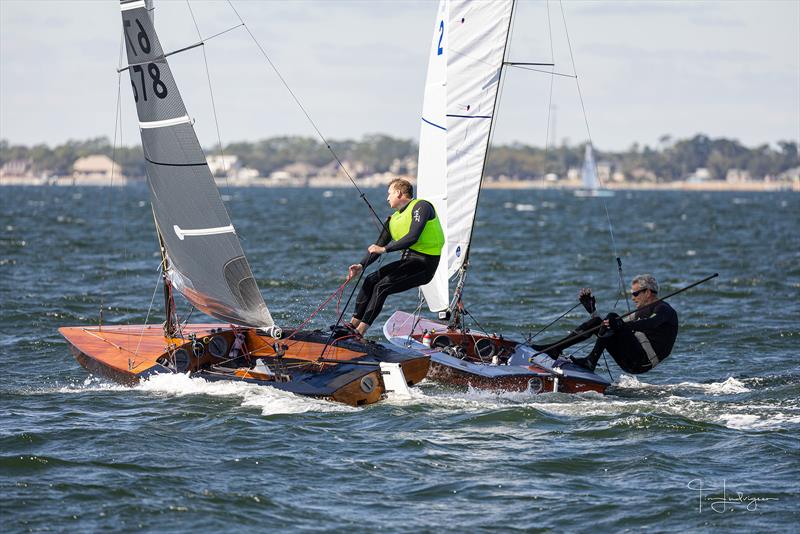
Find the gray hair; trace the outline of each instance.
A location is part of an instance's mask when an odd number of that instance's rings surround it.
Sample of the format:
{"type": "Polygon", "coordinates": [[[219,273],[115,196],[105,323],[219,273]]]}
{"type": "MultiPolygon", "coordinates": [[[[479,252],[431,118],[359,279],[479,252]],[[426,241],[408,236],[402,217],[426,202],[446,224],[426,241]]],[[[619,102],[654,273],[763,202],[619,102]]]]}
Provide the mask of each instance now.
{"type": "Polygon", "coordinates": [[[640,274],[633,278],[631,285],[636,284],[642,289],[649,289],[654,293],[658,293],[659,288],[656,280],[654,276],[650,274],[640,274]]]}

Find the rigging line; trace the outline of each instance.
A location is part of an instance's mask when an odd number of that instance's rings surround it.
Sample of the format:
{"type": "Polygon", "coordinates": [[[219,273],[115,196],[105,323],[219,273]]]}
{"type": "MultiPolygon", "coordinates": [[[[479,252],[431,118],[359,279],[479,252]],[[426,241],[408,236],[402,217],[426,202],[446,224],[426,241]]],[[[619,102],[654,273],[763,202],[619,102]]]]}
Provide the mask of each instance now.
{"type": "Polygon", "coordinates": [[[135,356],[138,355],[138,351],[146,328],[148,324],[150,314],[152,310],[155,298],[156,295],[161,284],[162,278],[161,272],[162,268],[162,264],[160,261],[158,269],[158,274],[156,283],[149,307],[146,316],[145,321],[142,327],[134,354],[135,356]]]}
{"type": "MultiPolygon", "coordinates": [[[[577,90],[582,110],[584,120],[590,145],[594,147],[584,101],[577,73],[576,64],[570,39],[562,0],[558,0],[560,8],[571,61],[577,90]]],[[[618,269],[621,287],[623,285],[622,281],[622,275],[621,262],[617,247],[613,229],[613,225],[605,198],[603,198],[603,204],[608,224],[613,254],[618,263],[618,269]]],[[[602,182],[597,171],[596,158],[594,162],[595,171],[598,175],[598,180],[602,182]]],[[[625,294],[626,302],[628,304],[627,294],[625,294]]],[[[629,303],[627,308],[630,309],[629,303]]]]}
{"type": "MultiPolygon", "coordinates": [[[[226,194],[230,195],[230,186],[228,180],[228,172],[221,137],[219,124],[213,91],[206,51],[204,46],[202,52],[205,65],[210,97],[215,124],[218,141],[220,155],[222,162],[222,166],[225,177],[225,184],[226,194]]],[[[201,42],[204,42],[201,32],[189,0],[185,0],[198,35],[201,42]]]]}
{"type": "Polygon", "coordinates": [[[531,68],[523,66],[515,65],[506,65],[509,67],[535,72],[550,74],[554,76],[557,76],[569,78],[577,78],[577,76],[570,74],[556,72],[539,69],[531,68]]]}
{"type": "MultiPolygon", "coordinates": [[[[547,174],[547,159],[549,152],[549,146],[551,122],[552,105],[554,78],[554,66],[550,71],[551,75],[550,80],[548,98],[546,133],[546,137],[544,145],[544,163],[545,167],[542,174],[541,183],[544,186],[547,174]]],[[[544,4],[546,5],[548,28],[548,34],[550,49],[550,58],[551,62],[554,62],[554,52],[552,31],[550,10],[549,7],[549,0],[544,4]]]]}
{"type": "Polygon", "coordinates": [[[166,58],[204,45],[209,41],[217,37],[229,32],[242,26],[242,24],[236,25],[204,39],[201,36],[201,40],[196,43],[189,45],[183,47],[169,52],[163,53],[159,56],[155,57],[150,60],[142,62],[130,63],[125,67],[121,67],[117,70],[120,72],[125,71],[137,66],[143,66],[153,62],[163,62],[166,58]]]}
{"type": "Polygon", "coordinates": [[[191,305],[190,310],[187,315],[185,319],[182,321],[178,320],[178,324],[179,326],[182,322],[185,326],[187,326],[192,315],[195,310],[196,309],[194,305],[191,305]]]}
{"type": "Polygon", "coordinates": [[[281,341],[286,342],[289,340],[303,328],[307,324],[312,320],[314,316],[318,313],[336,296],[343,293],[346,286],[349,281],[348,279],[341,285],[324,301],[318,306],[318,308],[305,319],[303,321],[300,325],[296,327],[290,335],[281,341]]]}
{"type": "Polygon", "coordinates": [[[377,224],[378,228],[383,228],[383,222],[367,199],[365,193],[360,189],[351,175],[339,157],[300,101],[283,76],[252,32],[233,5],[231,0],[226,0],[255,44],[260,51],[304,115],[332,155],[340,167],[351,182],[374,217],[377,224]]]}
{"type": "Polygon", "coordinates": [[[204,39],[203,38],[203,43],[207,42],[217,37],[234,30],[243,26],[244,26],[243,22],[242,24],[236,25],[232,27],[212,35],[204,39]]]}
{"type": "MultiPolygon", "coordinates": [[[[498,87],[495,95],[491,114],[492,118],[481,170],[479,186],[475,201],[475,213],[473,217],[463,261],[460,269],[466,274],[466,268],[469,264],[470,249],[477,217],[476,216],[481,194],[481,187],[484,181],[486,168],[498,119],[499,104],[505,81],[503,74],[503,65],[509,52],[512,30],[516,15],[515,8],[516,4],[512,2],[508,26],[506,30],[506,37],[503,48],[503,53],[500,66],[498,70],[498,87]]],[[[458,297],[460,300],[460,293],[458,297]]]]}
{"type": "Polygon", "coordinates": [[[328,347],[332,342],[335,331],[342,319],[344,314],[345,313],[350,302],[364,275],[366,268],[362,268],[361,272],[344,306],[339,314],[336,322],[331,330],[331,333],[326,341],[319,358],[322,359],[328,347]]]}
{"type": "MultiPolygon", "coordinates": [[[[118,73],[117,97],[115,107],[114,133],[112,147],[112,167],[107,202],[107,206],[112,206],[114,174],[116,169],[116,159],[117,136],[120,129],[121,97],[121,73],[118,73]]],[[[103,271],[100,286],[100,293],[99,324],[102,328],[103,316],[103,311],[105,300],[105,286],[107,278],[108,264],[108,258],[105,253],[103,256],[103,271]]],[[[122,63],[124,40],[124,32],[121,32],[118,65],[122,63]]]]}
{"type": "Polygon", "coordinates": [[[525,343],[527,344],[531,342],[534,338],[546,330],[574,310],[577,306],[582,303],[578,302],[569,309],[556,318],[534,334],[528,336],[525,343]]]}

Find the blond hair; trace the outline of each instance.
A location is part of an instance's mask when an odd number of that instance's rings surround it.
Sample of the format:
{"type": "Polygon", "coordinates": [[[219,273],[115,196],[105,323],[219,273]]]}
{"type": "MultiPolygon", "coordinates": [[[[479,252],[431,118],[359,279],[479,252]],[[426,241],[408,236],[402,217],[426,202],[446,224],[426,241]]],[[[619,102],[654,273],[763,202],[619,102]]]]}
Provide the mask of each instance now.
{"type": "Polygon", "coordinates": [[[389,188],[394,190],[400,193],[404,196],[408,198],[413,198],[413,188],[412,184],[408,181],[404,179],[400,178],[396,178],[389,183],[389,188]]]}

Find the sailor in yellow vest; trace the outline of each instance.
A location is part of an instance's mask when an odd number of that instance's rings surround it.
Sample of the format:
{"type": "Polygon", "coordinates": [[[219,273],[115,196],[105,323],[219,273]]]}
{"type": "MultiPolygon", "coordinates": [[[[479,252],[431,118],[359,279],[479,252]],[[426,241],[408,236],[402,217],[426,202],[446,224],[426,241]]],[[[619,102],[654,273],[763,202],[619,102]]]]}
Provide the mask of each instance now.
{"type": "Polygon", "coordinates": [[[348,276],[354,277],[385,253],[402,250],[401,259],[381,267],[366,277],[356,301],[355,311],[348,327],[352,327],[362,336],[378,316],[388,295],[397,293],[429,283],[436,272],[444,242],[444,235],[433,205],[422,199],[413,199],[413,185],[404,179],[395,179],[389,184],[387,201],[390,207],[396,210],[387,221],[376,243],[368,247],[368,253],[361,262],[350,266],[348,276]]]}

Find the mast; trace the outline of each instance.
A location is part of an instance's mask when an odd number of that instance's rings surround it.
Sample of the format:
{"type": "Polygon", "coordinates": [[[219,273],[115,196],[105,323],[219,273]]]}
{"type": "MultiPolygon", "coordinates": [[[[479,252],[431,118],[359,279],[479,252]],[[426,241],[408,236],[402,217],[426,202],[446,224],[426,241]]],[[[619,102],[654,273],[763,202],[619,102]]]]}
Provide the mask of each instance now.
{"type": "MultiPolygon", "coordinates": [[[[506,57],[514,13],[515,4],[515,0],[511,0],[511,5],[502,58],[498,72],[497,89],[495,93],[490,122],[490,128],[487,145],[484,153],[479,185],[476,201],[475,210],[476,215],[480,198],[480,192],[485,176],[486,163],[491,144],[491,139],[496,117],[503,71],[506,63],[506,57]]],[[[472,224],[469,234],[469,239],[464,253],[465,257],[460,269],[459,270],[458,280],[451,304],[452,318],[449,326],[452,328],[461,328],[462,324],[461,317],[463,309],[462,300],[462,296],[466,274],[469,264],[469,258],[475,225],[475,217],[473,217],[472,224]]]]}
{"type": "Polygon", "coordinates": [[[159,243],[159,247],[161,255],[161,272],[163,288],[165,317],[165,321],[163,325],[164,335],[168,339],[180,336],[180,331],[178,325],[177,314],[175,306],[172,284],[168,275],[169,265],[166,249],[163,238],[154,213],[154,219],[156,226],[156,232],[159,243]]]}

